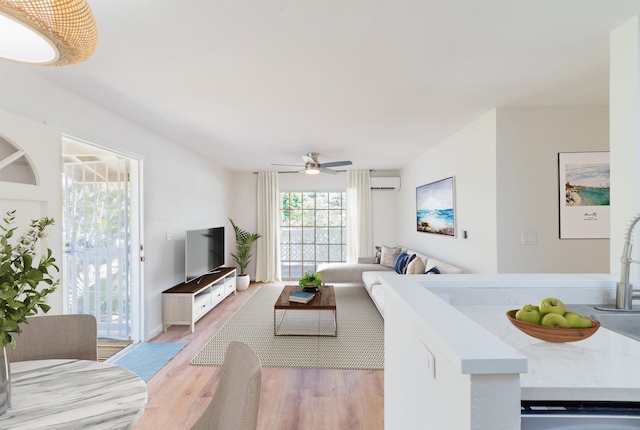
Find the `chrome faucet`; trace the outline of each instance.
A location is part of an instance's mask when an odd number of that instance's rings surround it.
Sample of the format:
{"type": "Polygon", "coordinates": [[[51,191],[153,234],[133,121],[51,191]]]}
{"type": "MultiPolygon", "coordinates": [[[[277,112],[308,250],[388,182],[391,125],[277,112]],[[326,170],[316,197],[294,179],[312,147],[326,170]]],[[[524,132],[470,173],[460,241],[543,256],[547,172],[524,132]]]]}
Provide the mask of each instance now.
{"type": "Polygon", "coordinates": [[[640,264],[640,261],[634,260],[632,258],[632,252],[631,237],[634,227],[640,220],[640,213],[631,222],[627,230],[621,260],[621,277],[620,282],[617,283],[616,296],[616,310],[627,311],[633,310],[632,303],[633,299],[640,299],[640,290],[634,290],[632,285],[630,282],[630,264],[633,263],[640,264]]]}

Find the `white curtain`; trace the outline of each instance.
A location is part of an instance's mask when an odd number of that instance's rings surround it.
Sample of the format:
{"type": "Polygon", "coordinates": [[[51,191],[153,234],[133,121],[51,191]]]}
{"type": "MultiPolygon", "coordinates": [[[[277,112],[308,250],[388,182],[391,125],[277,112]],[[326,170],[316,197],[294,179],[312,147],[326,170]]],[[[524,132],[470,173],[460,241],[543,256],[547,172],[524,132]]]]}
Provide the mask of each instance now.
{"type": "Polygon", "coordinates": [[[280,247],[279,232],[279,181],[277,172],[258,172],[257,197],[257,232],[262,236],[257,242],[256,281],[261,282],[281,281],[280,247]]]}
{"type": "Polygon", "coordinates": [[[347,190],[346,194],[347,222],[347,263],[356,263],[359,257],[373,256],[372,231],[371,202],[370,175],[368,170],[349,170],[347,173],[347,190]]]}

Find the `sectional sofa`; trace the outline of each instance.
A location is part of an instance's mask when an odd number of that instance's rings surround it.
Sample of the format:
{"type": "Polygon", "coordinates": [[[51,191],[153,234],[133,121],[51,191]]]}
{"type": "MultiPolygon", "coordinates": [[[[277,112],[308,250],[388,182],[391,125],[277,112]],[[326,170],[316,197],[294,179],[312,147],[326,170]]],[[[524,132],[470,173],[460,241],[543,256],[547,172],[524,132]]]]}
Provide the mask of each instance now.
{"type": "Polygon", "coordinates": [[[466,270],[435,258],[401,246],[391,248],[383,246],[376,257],[359,258],[358,263],[323,263],[318,266],[317,272],[321,274],[324,283],[362,283],[382,316],[384,317],[384,289],[380,280],[380,274],[393,271],[409,276],[413,274],[457,274],[468,273],[466,270]]]}

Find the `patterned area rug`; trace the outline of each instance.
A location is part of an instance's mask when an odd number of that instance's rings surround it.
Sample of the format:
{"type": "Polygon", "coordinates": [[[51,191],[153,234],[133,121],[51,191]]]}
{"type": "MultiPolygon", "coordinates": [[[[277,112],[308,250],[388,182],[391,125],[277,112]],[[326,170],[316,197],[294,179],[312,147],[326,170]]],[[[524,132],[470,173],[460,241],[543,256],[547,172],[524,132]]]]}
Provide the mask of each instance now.
{"type": "MultiPolygon", "coordinates": [[[[246,343],[254,350],[260,359],[263,367],[310,368],[372,370],[382,370],[384,366],[384,322],[363,286],[335,286],[337,309],[338,337],[310,336],[274,336],[274,305],[282,289],[282,285],[263,285],[247,302],[214,336],[194,358],[190,364],[195,365],[222,366],[228,344],[234,340],[246,343]]],[[[280,328],[284,332],[313,333],[333,331],[333,313],[329,311],[287,311],[280,328]]]]}
{"type": "Polygon", "coordinates": [[[118,340],[104,339],[98,338],[98,361],[104,361],[108,359],[128,346],[134,342],[131,340],[118,340]]]}

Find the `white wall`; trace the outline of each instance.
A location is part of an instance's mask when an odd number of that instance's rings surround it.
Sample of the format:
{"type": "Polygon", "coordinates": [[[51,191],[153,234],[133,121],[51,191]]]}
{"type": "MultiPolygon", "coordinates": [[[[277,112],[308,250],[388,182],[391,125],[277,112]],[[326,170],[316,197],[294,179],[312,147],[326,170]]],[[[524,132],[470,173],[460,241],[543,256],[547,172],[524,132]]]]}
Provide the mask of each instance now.
{"type": "MultiPolygon", "coordinates": [[[[230,207],[230,216],[239,227],[249,232],[253,233],[257,233],[257,175],[250,173],[240,173],[236,172],[232,174],[232,188],[230,194],[232,197],[232,203],[230,207]]],[[[254,244],[253,250],[253,255],[249,264],[246,269],[246,272],[249,276],[251,280],[255,280],[257,253],[257,248],[254,244]]],[[[236,252],[235,238],[231,224],[227,221],[227,224],[229,233],[227,243],[229,252],[236,252]]],[[[229,264],[236,267],[235,261],[231,260],[229,264]]]]}
{"type": "MultiPolygon", "coordinates": [[[[150,132],[133,123],[31,73],[29,67],[0,61],[1,91],[0,108],[18,115],[59,129],[69,135],[132,155],[138,155],[144,159],[144,208],[145,252],[146,257],[144,290],[146,314],[144,338],[148,339],[160,332],[162,313],[161,295],[162,291],[184,280],[184,233],[185,229],[224,225],[229,228],[227,218],[232,202],[230,193],[232,177],[229,172],[165,139],[150,132]],[[173,230],[173,240],[166,240],[166,230],[173,230]]],[[[221,148],[211,147],[212,154],[221,148]]],[[[231,243],[227,232],[227,245],[231,243]]],[[[50,160],[59,164],[60,160],[50,160]]],[[[228,256],[227,264],[232,263],[228,256]]],[[[60,219],[60,213],[55,218],[60,219]]]]}
{"type": "MultiPolygon", "coordinates": [[[[627,227],[632,218],[640,212],[640,139],[640,19],[636,17],[613,31],[610,38],[610,105],[611,127],[610,131],[611,163],[611,224],[610,263],[611,273],[619,274],[621,269],[620,258],[623,252],[623,245],[627,227]]],[[[640,244],[637,237],[640,228],[636,227],[633,244],[635,252],[634,256],[636,260],[640,259],[640,244]]],[[[632,276],[637,276],[639,265],[631,265],[632,276]]]]}
{"type": "Polygon", "coordinates": [[[539,107],[535,108],[499,108],[491,111],[407,166],[402,171],[403,186],[398,204],[399,243],[477,273],[609,273],[609,239],[559,240],[557,154],[561,152],[608,151],[608,111],[606,107],[539,107]],[[415,187],[451,176],[455,176],[457,238],[415,232],[415,187]],[[537,245],[522,245],[522,231],[537,233],[537,245]],[[467,231],[468,239],[462,239],[462,230],[467,231]]]}
{"type": "Polygon", "coordinates": [[[497,273],[496,221],[496,111],[492,110],[408,165],[401,172],[402,187],[398,197],[398,208],[397,223],[399,244],[403,245],[476,273],[497,273]],[[455,176],[455,213],[458,236],[454,237],[417,232],[416,225],[416,187],[446,178],[455,176]],[[468,239],[462,239],[461,230],[467,230],[468,239]]]}
{"type": "Polygon", "coordinates": [[[373,190],[371,198],[372,216],[372,238],[374,246],[386,245],[387,246],[394,246],[398,244],[398,230],[397,215],[398,211],[397,204],[399,191],[389,191],[373,190]]]}
{"type": "MultiPolygon", "coordinates": [[[[0,135],[19,149],[23,150],[35,177],[35,185],[24,183],[0,182],[0,216],[4,219],[6,212],[16,210],[13,227],[17,227],[18,231],[14,235],[15,240],[30,225],[31,221],[45,217],[53,218],[55,223],[46,229],[47,236],[36,249],[39,254],[45,255],[47,248],[51,249],[57,265],[62,271],[62,220],[60,216],[61,210],[61,187],[59,163],[50,163],[61,158],[60,147],[61,134],[59,130],[34,122],[0,109],[0,135]]],[[[55,292],[46,297],[47,304],[51,306],[50,314],[62,314],[64,296],[60,285],[55,292]]],[[[59,274],[52,267],[49,273],[57,279],[59,274]]]]}
{"type": "Polygon", "coordinates": [[[558,152],[609,151],[609,119],[607,107],[536,107],[532,108],[497,108],[497,219],[498,273],[609,273],[609,239],[559,239],[558,152]],[[537,245],[522,245],[522,235],[524,231],[537,233],[537,245]]]}

